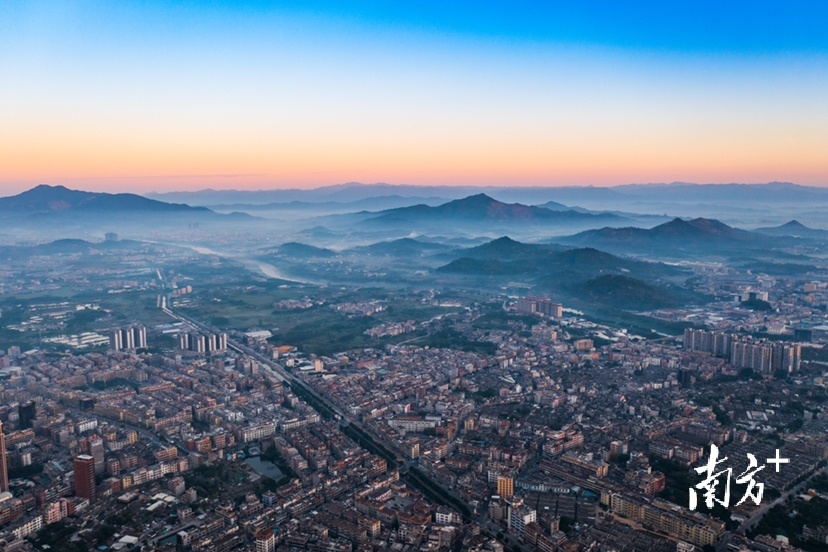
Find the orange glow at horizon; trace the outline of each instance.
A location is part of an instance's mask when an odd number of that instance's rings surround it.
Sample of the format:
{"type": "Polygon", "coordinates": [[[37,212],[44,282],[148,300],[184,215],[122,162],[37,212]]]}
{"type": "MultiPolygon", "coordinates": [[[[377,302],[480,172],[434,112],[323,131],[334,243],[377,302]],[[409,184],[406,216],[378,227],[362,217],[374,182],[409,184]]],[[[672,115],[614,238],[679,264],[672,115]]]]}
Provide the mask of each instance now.
{"type": "Polygon", "coordinates": [[[110,6],[111,25],[100,25],[97,16],[107,8],[92,4],[46,13],[22,2],[29,26],[15,26],[0,18],[0,74],[12,76],[13,86],[0,86],[0,195],[16,193],[37,184],[61,184],[76,188],[141,192],[183,189],[313,187],[356,181],[430,185],[536,186],[597,185],[680,181],[706,183],[787,181],[808,185],[828,185],[827,53],[817,52],[729,55],[710,51],[693,54],[556,41],[513,40],[434,33],[419,29],[379,29],[352,22],[274,12],[265,16],[253,11],[230,23],[221,11],[195,21],[186,10],[136,23],[131,5],[110,6]]]}
{"type": "Polygon", "coordinates": [[[716,137],[666,137],[661,141],[645,133],[627,140],[611,135],[557,136],[553,133],[525,136],[523,140],[457,133],[434,137],[403,135],[354,141],[313,139],[312,135],[292,141],[269,135],[253,141],[226,140],[216,136],[189,139],[183,135],[154,139],[142,134],[112,137],[107,135],[66,131],[62,132],[18,134],[13,141],[0,137],[0,187],[18,191],[42,183],[137,192],[211,188],[260,189],[286,187],[313,187],[353,181],[427,185],[540,186],[581,185],[607,186],[632,183],[684,181],[693,182],[744,182],[789,181],[809,185],[828,185],[827,170],[817,135],[793,141],[784,136],[748,142],[722,132],[716,137]]]}

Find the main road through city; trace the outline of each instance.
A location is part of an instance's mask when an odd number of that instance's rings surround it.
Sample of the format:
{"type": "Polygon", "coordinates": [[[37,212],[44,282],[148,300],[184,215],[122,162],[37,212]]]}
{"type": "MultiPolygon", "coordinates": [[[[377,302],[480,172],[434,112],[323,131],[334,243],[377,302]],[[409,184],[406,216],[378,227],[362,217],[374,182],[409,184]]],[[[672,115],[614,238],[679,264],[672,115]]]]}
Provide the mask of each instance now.
{"type": "MultiPolygon", "coordinates": [[[[284,369],[279,365],[256,350],[228,337],[228,346],[237,352],[255,358],[269,375],[280,382],[288,384],[294,391],[298,390],[310,397],[318,404],[313,405],[319,410],[336,414],[343,428],[349,425],[355,427],[361,436],[376,450],[384,451],[386,456],[391,455],[395,458],[402,474],[406,474],[416,463],[412,460],[403,458],[400,454],[390,449],[379,436],[356,420],[350,419],[348,414],[339,406],[320,394],[311,386],[284,369]]],[[[764,505],[758,510],[735,531],[735,535],[731,533],[727,534],[718,543],[717,550],[722,551],[726,548],[731,536],[742,535],[756,526],[760,519],[773,507],[781,503],[794,494],[803,491],[808,481],[813,477],[821,473],[828,473],[828,465],[814,474],[805,481],[784,493],[775,500],[764,505]]],[[[523,545],[502,532],[500,527],[487,518],[484,508],[474,519],[492,536],[502,533],[501,541],[524,551],[523,545]]],[[[432,480],[427,484],[416,478],[407,479],[428,492],[427,486],[434,486],[445,496],[449,496],[457,503],[464,505],[470,511],[474,510],[466,501],[451,489],[445,487],[432,480]]],[[[162,308],[166,314],[199,330],[215,334],[220,331],[187,316],[172,312],[165,304],[162,308]]]]}
{"type": "MultiPolygon", "coordinates": [[[[228,337],[228,347],[239,353],[247,355],[257,360],[269,375],[280,382],[289,384],[294,391],[298,389],[315,400],[317,410],[325,410],[338,416],[343,428],[349,425],[355,427],[361,436],[376,450],[384,451],[396,458],[401,474],[405,474],[415,465],[415,461],[401,457],[398,453],[389,449],[382,439],[356,420],[349,419],[348,414],[339,406],[320,394],[312,387],[254,349],[228,337]]],[[[528,550],[518,541],[502,531],[500,527],[487,518],[485,509],[474,518],[491,537],[501,534],[500,540],[506,544],[523,551],[528,550]]],[[[427,483],[418,478],[409,478],[407,480],[433,496],[435,488],[440,493],[451,498],[456,503],[462,504],[470,512],[474,511],[473,507],[455,492],[429,479],[427,483]]],[[[220,331],[190,317],[174,312],[163,305],[162,310],[168,315],[197,329],[205,332],[216,333],[220,331]]]]}

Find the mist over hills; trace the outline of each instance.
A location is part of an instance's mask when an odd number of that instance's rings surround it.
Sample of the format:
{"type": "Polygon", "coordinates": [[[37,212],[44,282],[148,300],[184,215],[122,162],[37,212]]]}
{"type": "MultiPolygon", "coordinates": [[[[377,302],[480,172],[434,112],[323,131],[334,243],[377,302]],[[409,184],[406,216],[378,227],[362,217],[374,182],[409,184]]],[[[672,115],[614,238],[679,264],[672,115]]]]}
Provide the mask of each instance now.
{"type": "Polygon", "coordinates": [[[186,204],[168,203],[147,198],[139,195],[127,193],[110,194],[72,190],[62,186],[39,185],[18,195],[0,198],[0,213],[10,215],[21,216],[44,213],[87,212],[110,212],[114,211],[125,212],[136,211],[166,213],[213,213],[209,209],[202,207],[192,207],[186,204]]]}
{"type": "Polygon", "coordinates": [[[314,246],[299,242],[288,242],[283,244],[271,252],[280,255],[297,258],[327,258],[334,257],[337,253],[329,249],[314,246]]]}
{"type": "MultiPolygon", "coordinates": [[[[151,232],[181,230],[199,228],[202,224],[217,227],[225,225],[240,228],[256,223],[256,217],[243,213],[218,214],[205,207],[194,207],[184,204],[162,202],[131,193],[108,193],[74,190],[61,186],[40,185],[17,195],[0,198],[0,219],[8,229],[14,228],[17,235],[28,235],[37,241],[58,236],[81,238],[100,236],[105,232],[114,231],[127,234],[132,237],[145,236],[151,232]]],[[[12,243],[18,240],[6,240],[12,243]]]]}
{"type": "Polygon", "coordinates": [[[29,258],[35,256],[68,255],[88,255],[108,251],[136,249],[142,247],[142,243],[136,241],[128,240],[93,242],[80,239],[60,239],[55,241],[34,245],[6,246],[0,246],[0,259],[13,259],[17,260],[29,258]]]}
{"type": "Polygon", "coordinates": [[[555,244],[525,244],[507,237],[503,237],[479,246],[453,252],[455,259],[437,269],[438,273],[465,277],[466,281],[517,280],[543,290],[553,290],[556,295],[571,301],[581,302],[587,299],[610,308],[632,309],[655,308],[683,305],[701,300],[699,296],[681,286],[689,275],[684,269],[657,262],[646,262],[617,256],[592,248],[568,248],[555,244]]]}
{"type": "Polygon", "coordinates": [[[365,246],[355,247],[347,251],[359,254],[365,254],[375,256],[405,257],[429,255],[454,249],[454,247],[444,244],[406,237],[394,240],[384,241],[379,242],[365,246]]]}
{"type": "Polygon", "coordinates": [[[828,231],[824,230],[811,228],[803,224],[796,220],[792,220],[784,224],[773,227],[760,227],[753,230],[756,232],[768,235],[781,237],[785,236],[790,237],[805,237],[823,239],[828,238],[828,231]]]}
{"type": "Polygon", "coordinates": [[[370,222],[383,223],[394,220],[409,220],[413,222],[428,220],[460,219],[474,221],[490,220],[505,221],[544,221],[557,222],[567,220],[595,220],[599,218],[606,220],[623,220],[615,215],[595,215],[572,210],[554,211],[546,208],[514,203],[505,203],[497,200],[485,194],[481,193],[455,200],[436,206],[418,205],[387,210],[380,212],[379,216],[369,219],[370,222]]]}
{"type": "Polygon", "coordinates": [[[319,212],[342,213],[369,210],[390,209],[421,204],[434,206],[445,202],[446,198],[438,197],[427,197],[417,196],[405,197],[397,195],[386,195],[344,202],[340,201],[322,201],[318,202],[293,200],[288,202],[252,203],[218,204],[208,206],[213,210],[221,212],[230,211],[238,211],[256,213],[272,211],[282,214],[293,212],[300,213],[307,211],[319,212]]]}
{"type": "Polygon", "coordinates": [[[436,198],[440,200],[454,199],[479,193],[482,188],[469,186],[456,187],[434,186],[396,185],[384,183],[365,184],[356,182],[346,183],[307,189],[237,190],[214,190],[159,192],[151,192],[144,195],[150,198],[205,206],[239,204],[263,204],[299,202],[320,203],[326,202],[339,203],[349,203],[383,197],[412,198],[436,198]]]}
{"type": "Polygon", "coordinates": [[[507,200],[536,205],[551,201],[569,205],[578,203],[611,202],[627,203],[645,198],[652,201],[688,202],[721,201],[729,202],[767,200],[799,201],[816,198],[828,202],[828,189],[780,182],[749,184],[730,183],[714,184],[676,183],[630,184],[604,187],[586,186],[558,186],[552,187],[530,186],[469,186],[399,185],[384,183],[369,184],[352,182],[309,189],[239,190],[214,190],[159,192],[146,193],[147,197],[167,201],[197,205],[286,203],[296,201],[316,203],[325,202],[351,202],[382,197],[415,198],[420,197],[449,200],[483,193],[501,201],[507,200]]]}
{"type": "Polygon", "coordinates": [[[629,220],[615,215],[598,215],[570,210],[560,211],[516,203],[504,203],[484,194],[477,194],[460,199],[453,200],[437,206],[419,205],[381,211],[377,213],[362,215],[362,220],[355,223],[359,228],[376,231],[396,230],[402,232],[432,233],[444,229],[446,224],[451,224],[455,231],[471,235],[475,233],[518,232],[521,237],[527,237],[535,228],[554,229],[561,231],[575,231],[610,224],[618,224],[629,220]]]}
{"type": "Polygon", "coordinates": [[[544,254],[549,252],[564,249],[560,246],[545,244],[528,244],[517,241],[506,235],[483,244],[455,252],[465,258],[473,259],[494,260],[506,261],[520,259],[528,259],[536,255],[544,254]]]}
{"type": "MultiPolygon", "coordinates": [[[[557,251],[550,241],[576,248],[591,248],[615,254],[642,255],[652,258],[686,259],[756,254],[771,263],[770,253],[783,254],[782,248],[828,240],[828,232],[803,225],[798,219],[779,226],[761,226],[751,232],[709,217],[675,218],[652,227],[656,219],[628,217],[612,212],[595,212],[553,201],[540,206],[499,200],[489,194],[479,193],[431,205],[419,204],[380,210],[320,215],[294,220],[283,218],[258,218],[243,214],[218,214],[207,208],[160,201],[136,195],[86,192],[59,186],[42,185],[17,195],[0,199],[0,216],[10,228],[17,226],[52,236],[80,237],[99,236],[105,231],[123,231],[127,237],[141,237],[149,232],[187,230],[190,238],[208,246],[213,232],[245,232],[254,247],[261,249],[261,231],[284,244],[270,253],[289,258],[311,257],[316,258],[344,254],[402,259],[413,257],[433,260],[455,261],[454,250],[481,239],[494,240],[482,247],[498,251],[500,256],[486,254],[484,249],[464,253],[466,258],[488,261],[491,270],[500,270],[492,264],[557,251]],[[508,234],[513,242],[495,239],[508,234]],[[203,222],[211,229],[199,234],[203,222]]],[[[782,183],[759,185],[631,185],[608,189],[578,188],[585,193],[636,196],[664,193],[689,197],[701,190],[710,190],[721,195],[803,194],[809,197],[828,197],[826,190],[782,183]]],[[[292,192],[342,197],[357,193],[367,194],[385,190],[424,193],[422,187],[351,184],[292,192]]],[[[459,191],[471,188],[425,187],[425,191],[459,191]]],[[[406,200],[404,194],[385,198],[393,202],[406,200]]],[[[534,189],[548,194],[567,189],[534,189]]],[[[815,199],[809,203],[817,209],[820,203],[815,199]]],[[[470,268],[475,264],[463,261],[470,268]]]]}
{"type": "Polygon", "coordinates": [[[545,274],[556,273],[568,280],[574,277],[587,276],[591,277],[605,273],[619,273],[653,277],[663,277],[674,276],[682,271],[668,265],[625,258],[592,248],[567,248],[557,244],[525,244],[507,237],[502,237],[482,245],[453,252],[454,260],[438,269],[444,272],[455,272],[474,273],[476,265],[482,267],[489,262],[502,263],[509,266],[512,274],[545,274]]]}
{"type": "Polygon", "coordinates": [[[795,218],[811,226],[822,226],[823,208],[828,208],[828,188],[805,186],[783,182],[751,184],[730,183],[718,184],[696,184],[684,182],[622,185],[609,187],[579,186],[538,187],[522,186],[440,186],[396,185],[384,183],[366,184],[353,182],[311,189],[246,190],[206,190],[190,192],[147,193],[148,198],[205,206],[216,206],[220,210],[239,210],[249,212],[278,211],[283,217],[289,212],[341,213],[362,210],[371,211],[424,204],[433,206],[482,193],[498,201],[542,207],[558,211],[572,210],[594,214],[612,214],[633,219],[644,225],[656,224],[677,216],[715,218],[730,224],[753,227],[770,226],[795,218]]]}
{"type": "Polygon", "coordinates": [[[698,253],[716,254],[728,250],[739,248],[764,246],[772,242],[772,237],[732,227],[717,220],[699,218],[688,220],[676,218],[671,221],[648,229],[633,227],[613,228],[607,227],[595,230],[589,230],[570,236],[560,238],[555,240],[563,244],[594,247],[605,251],[644,254],[657,252],[666,256],[681,257],[691,252],[698,253]]]}

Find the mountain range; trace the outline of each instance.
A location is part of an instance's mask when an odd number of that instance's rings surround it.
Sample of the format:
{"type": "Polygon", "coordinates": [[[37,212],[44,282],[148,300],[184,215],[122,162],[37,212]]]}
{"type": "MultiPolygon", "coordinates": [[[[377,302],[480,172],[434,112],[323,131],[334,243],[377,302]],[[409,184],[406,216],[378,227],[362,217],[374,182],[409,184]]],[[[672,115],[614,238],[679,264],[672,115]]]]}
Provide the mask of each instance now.
{"type": "Polygon", "coordinates": [[[782,225],[773,227],[765,227],[757,228],[753,231],[755,232],[772,236],[785,237],[792,237],[823,238],[828,238],[828,231],[824,230],[811,228],[804,225],[796,220],[792,220],[782,225]]]}
{"type": "Polygon", "coordinates": [[[556,210],[517,203],[504,203],[482,193],[450,201],[437,206],[419,205],[384,210],[366,217],[361,224],[372,227],[393,226],[403,226],[414,229],[423,224],[445,224],[449,222],[467,224],[491,223],[508,224],[519,223],[533,225],[553,225],[617,223],[627,219],[611,214],[593,214],[570,210],[556,210]]]}
{"type": "Polygon", "coordinates": [[[58,235],[66,237],[84,238],[100,235],[105,232],[114,231],[128,237],[146,236],[149,231],[163,231],[197,230],[208,225],[213,232],[223,227],[230,230],[257,224],[258,219],[246,213],[219,214],[205,207],[194,207],[183,204],[164,202],[129,193],[109,193],[74,190],[63,186],[40,185],[16,195],[0,198],[0,220],[6,229],[13,229],[16,234],[23,232],[37,239],[48,239],[58,235]]]}
{"type": "Polygon", "coordinates": [[[282,203],[295,201],[312,202],[350,202],[388,196],[407,198],[416,197],[450,200],[483,193],[501,201],[507,200],[536,205],[551,201],[569,205],[585,203],[634,203],[642,200],[662,202],[709,202],[713,201],[736,202],[772,201],[789,202],[813,200],[828,201],[828,189],[781,182],[758,184],[696,184],[683,182],[621,185],[609,187],[575,186],[547,187],[426,186],[380,183],[368,184],[352,182],[310,189],[248,190],[205,190],[189,192],[159,192],[145,194],[149,197],[160,200],[207,206],[213,205],[282,203]]]}
{"type": "Polygon", "coordinates": [[[139,249],[145,245],[140,242],[126,240],[95,242],[78,239],[61,239],[50,242],[34,245],[0,246],[0,260],[10,259],[17,261],[35,256],[74,255],[89,255],[95,253],[132,249],[139,249]]]}
{"type": "Polygon", "coordinates": [[[184,204],[168,203],[147,198],[139,195],[127,193],[101,193],[72,190],[62,186],[39,185],[18,195],[0,198],[0,213],[11,214],[18,216],[44,213],[93,212],[97,211],[106,212],[132,212],[136,211],[162,213],[213,213],[209,209],[202,207],[193,207],[184,204]]]}
{"type": "Polygon", "coordinates": [[[680,268],[661,263],[640,261],[618,256],[591,248],[566,248],[556,244],[525,244],[507,237],[502,237],[479,246],[453,252],[455,259],[437,269],[440,274],[453,275],[482,283],[494,278],[503,281],[520,281],[576,302],[587,296],[607,307],[616,308],[658,308],[685,304],[700,300],[698,296],[681,286],[689,274],[680,268]]]}
{"type": "Polygon", "coordinates": [[[680,257],[689,252],[700,252],[715,253],[730,249],[756,247],[767,245],[773,237],[731,227],[717,220],[702,218],[687,220],[676,218],[668,222],[649,229],[632,227],[614,228],[607,227],[595,230],[590,230],[555,240],[563,244],[594,247],[605,251],[630,253],[657,254],[672,257],[680,257]]]}
{"type": "Polygon", "coordinates": [[[403,238],[394,240],[383,241],[364,246],[359,246],[349,249],[348,252],[373,256],[388,257],[420,257],[425,255],[429,255],[454,249],[452,246],[444,244],[432,242],[411,238],[403,238]]]}

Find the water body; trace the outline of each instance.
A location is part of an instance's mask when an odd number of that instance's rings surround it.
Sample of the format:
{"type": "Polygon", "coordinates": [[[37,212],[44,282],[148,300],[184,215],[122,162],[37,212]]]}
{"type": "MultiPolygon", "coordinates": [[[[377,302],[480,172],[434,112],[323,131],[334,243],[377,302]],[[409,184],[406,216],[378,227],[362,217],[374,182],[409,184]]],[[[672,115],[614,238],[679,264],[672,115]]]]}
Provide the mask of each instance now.
{"type": "Polygon", "coordinates": [[[273,265],[263,261],[251,259],[241,255],[237,255],[220,252],[207,247],[190,244],[169,243],[163,242],[149,242],[152,243],[162,243],[190,249],[204,255],[213,255],[234,260],[242,264],[247,268],[261,273],[269,278],[278,279],[303,284],[315,284],[312,281],[300,279],[286,275],[273,265]]]}
{"type": "Polygon", "coordinates": [[[276,465],[269,461],[263,460],[257,457],[246,458],[245,463],[251,467],[255,472],[264,477],[269,478],[275,481],[279,481],[285,475],[276,465]]]}

